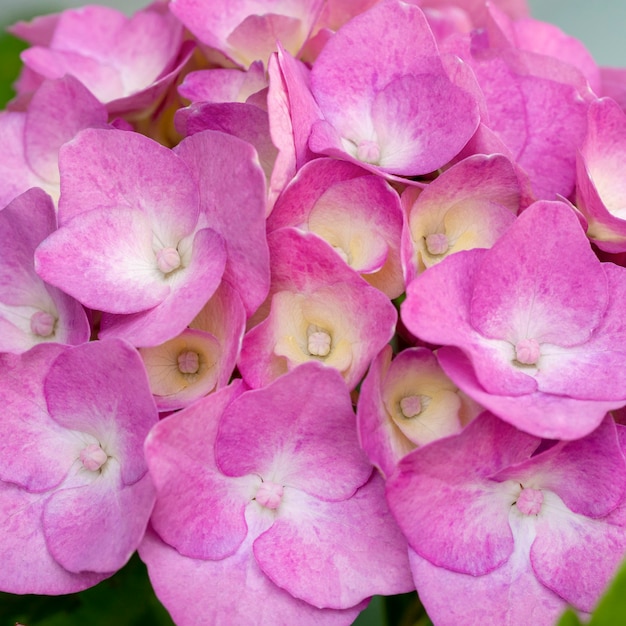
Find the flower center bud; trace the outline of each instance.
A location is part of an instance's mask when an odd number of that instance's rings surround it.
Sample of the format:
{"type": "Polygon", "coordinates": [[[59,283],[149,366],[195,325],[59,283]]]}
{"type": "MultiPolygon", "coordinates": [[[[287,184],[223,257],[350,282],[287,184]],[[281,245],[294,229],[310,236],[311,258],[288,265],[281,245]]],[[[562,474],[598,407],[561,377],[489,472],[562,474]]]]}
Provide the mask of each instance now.
{"type": "Polygon", "coordinates": [[[525,515],[536,515],[540,512],[543,501],[543,491],[530,488],[523,488],[518,497],[516,503],[518,510],[525,515]]]}
{"type": "Polygon", "coordinates": [[[256,494],[255,498],[258,503],[266,508],[274,510],[277,509],[281,502],[284,490],[283,486],[278,484],[266,481],[262,482],[256,494]]]}
{"type": "Polygon", "coordinates": [[[426,248],[429,254],[433,256],[438,256],[446,253],[449,248],[449,241],[447,235],[443,233],[432,233],[425,237],[426,248]]]}
{"type": "Polygon", "coordinates": [[[358,159],[367,163],[378,163],[380,159],[380,148],[376,142],[368,140],[362,140],[357,146],[357,153],[356,155],[358,159]]]}
{"type": "Polygon", "coordinates": [[[421,397],[416,395],[406,396],[400,400],[400,407],[402,414],[405,418],[410,419],[420,414],[422,410],[422,401],[421,397]]]}
{"type": "Polygon", "coordinates": [[[83,465],[87,470],[95,472],[101,468],[107,460],[108,456],[104,450],[97,444],[90,444],[80,452],[79,458],[83,465]]]}
{"type": "Polygon", "coordinates": [[[325,357],[331,352],[331,338],[329,333],[311,325],[307,331],[308,341],[307,350],[311,356],[316,356],[325,357]]]}
{"type": "Polygon", "coordinates": [[[181,352],[178,356],[177,361],[179,371],[184,374],[194,374],[198,372],[200,368],[199,356],[197,352],[190,350],[181,352]]]}
{"type": "Polygon", "coordinates": [[[527,365],[535,365],[539,359],[540,353],[540,344],[534,339],[521,339],[515,346],[516,359],[520,364],[527,365]]]}
{"type": "Polygon", "coordinates": [[[55,317],[49,313],[44,311],[37,311],[30,317],[30,329],[33,334],[42,337],[49,337],[54,333],[56,321],[55,317]]]}
{"type": "Polygon", "coordinates": [[[163,274],[167,274],[179,268],[181,264],[180,256],[177,250],[172,247],[168,247],[158,250],[156,254],[157,264],[159,269],[163,274]]]}

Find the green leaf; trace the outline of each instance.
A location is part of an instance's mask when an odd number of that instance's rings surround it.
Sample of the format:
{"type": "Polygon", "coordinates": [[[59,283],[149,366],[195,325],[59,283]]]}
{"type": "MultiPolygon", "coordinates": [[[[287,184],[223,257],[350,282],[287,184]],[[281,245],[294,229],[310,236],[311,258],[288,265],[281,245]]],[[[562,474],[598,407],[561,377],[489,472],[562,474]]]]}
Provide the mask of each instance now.
{"type": "Polygon", "coordinates": [[[20,52],[28,47],[26,43],[7,33],[0,34],[0,108],[4,108],[9,100],[15,95],[11,86],[17,77],[21,67],[20,52]]]}
{"type": "Polygon", "coordinates": [[[560,619],[557,626],[581,626],[581,623],[576,612],[571,609],[567,609],[563,614],[560,619]]]}
{"type": "Polygon", "coordinates": [[[626,561],[624,561],[620,569],[596,607],[591,620],[588,626],[615,626],[619,624],[626,624],[626,561]]]}
{"type": "Polygon", "coordinates": [[[0,624],[13,624],[17,622],[31,626],[110,626],[114,624],[118,626],[173,626],[173,622],[154,594],[147,573],[146,567],[135,554],[124,568],[110,578],[91,588],[80,593],[61,596],[48,596],[0,594],[0,624]]]}

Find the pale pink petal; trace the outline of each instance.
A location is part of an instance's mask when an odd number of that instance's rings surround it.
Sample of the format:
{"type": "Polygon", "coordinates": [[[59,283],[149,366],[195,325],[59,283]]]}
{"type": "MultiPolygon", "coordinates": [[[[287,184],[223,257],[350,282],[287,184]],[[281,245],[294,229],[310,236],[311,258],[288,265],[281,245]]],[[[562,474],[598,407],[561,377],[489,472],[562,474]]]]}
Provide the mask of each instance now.
{"type": "Polygon", "coordinates": [[[35,492],[46,492],[62,482],[79,451],[75,438],[62,426],[49,417],[43,393],[43,381],[54,359],[65,350],[58,344],[39,344],[22,355],[0,354],[0,396],[5,415],[1,421],[0,452],[0,479],[18,485],[23,489],[35,492]]]}
{"type": "Polygon", "coordinates": [[[43,529],[48,549],[57,562],[70,572],[80,573],[86,571],[106,573],[118,570],[125,564],[136,549],[144,534],[154,501],[154,488],[148,475],[131,486],[122,486],[120,478],[119,467],[110,459],[100,475],[93,481],[78,487],[57,490],[45,502],[42,518],[43,529]]]}
{"type": "Polygon", "coordinates": [[[249,392],[232,403],[221,420],[215,446],[216,462],[221,471],[228,476],[258,475],[267,480],[302,490],[311,495],[326,501],[342,500],[349,497],[366,482],[371,472],[371,467],[358,444],[355,422],[347,387],[339,374],[316,363],[306,363],[262,389],[249,392]],[[273,416],[270,419],[259,419],[259,415],[273,416]]]}
{"type": "Polygon", "coordinates": [[[41,278],[68,293],[89,308],[116,313],[132,313],[152,308],[165,300],[171,292],[170,282],[163,272],[159,270],[154,249],[154,235],[148,217],[137,209],[108,207],[87,212],[79,215],[44,240],[37,249],[35,256],[35,269],[41,278]]]}
{"type": "Polygon", "coordinates": [[[222,623],[253,623],[259,626],[277,626],[277,616],[281,616],[287,624],[304,624],[336,626],[349,626],[365,606],[361,605],[343,611],[321,610],[295,598],[272,583],[260,569],[251,552],[251,539],[233,556],[217,561],[191,559],[180,554],[161,540],[154,532],[149,530],[139,549],[140,556],[147,565],[151,583],[159,599],[179,626],[211,626],[222,623]]]}
{"type": "Polygon", "coordinates": [[[347,501],[328,503],[295,492],[291,498],[285,497],[280,518],[255,540],[253,547],[256,559],[264,573],[278,586],[315,606],[337,608],[348,608],[374,594],[390,595],[411,591],[413,587],[408,565],[406,542],[388,511],[384,498],[384,482],[376,472],[370,481],[347,501]]]}
{"type": "Polygon", "coordinates": [[[213,444],[220,416],[226,408],[242,391],[242,385],[236,383],[197,402],[162,421],[151,431],[146,443],[146,457],[157,492],[157,499],[151,523],[163,540],[183,554],[193,558],[222,559],[235,553],[246,537],[247,529],[244,513],[247,503],[253,498],[255,483],[247,479],[238,481],[220,474],[215,464],[213,444]],[[197,497],[190,497],[190,489],[197,497]]]}
{"type": "Polygon", "coordinates": [[[109,576],[113,572],[101,574],[93,572],[72,573],[63,568],[52,556],[47,548],[43,531],[41,527],[41,519],[47,495],[29,493],[12,484],[0,482],[0,551],[3,565],[0,569],[0,588],[3,592],[18,594],[38,594],[55,595],[75,593],[92,586],[109,576]]]}
{"type": "Polygon", "coordinates": [[[149,388],[146,374],[138,354],[128,343],[113,339],[104,341],[90,342],[66,350],[56,358],[44,383],[44,390],[47,406],[52,420],[65,428],[88,434],[95,438],[110,457],[114,457],[121,466],[121,483],[129,486],[142,478],[147,469],[142,453],[143,443],[150,429],[157,421],[157,412],[149,388]]]}
{"type": "Polygon", "coordinates": [[[592,611],[605,588],[615,573],[626,552],[626,533],[623,526],[616,526],[602,519],[593,519],[576,514],[568,510],[554,494],[547,493],[545,507],[550,504],[550,514],[540,515],[537,520],[537,536],[530,553],[533,570],[540,581],[575,607],[586,612],[592,611]]]}

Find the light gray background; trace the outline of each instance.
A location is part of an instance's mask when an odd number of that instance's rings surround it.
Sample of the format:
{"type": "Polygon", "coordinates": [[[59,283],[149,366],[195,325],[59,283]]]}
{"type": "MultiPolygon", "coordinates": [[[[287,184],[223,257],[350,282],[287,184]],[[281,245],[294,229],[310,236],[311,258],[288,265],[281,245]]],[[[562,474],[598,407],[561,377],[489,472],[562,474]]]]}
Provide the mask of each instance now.
{"type": "MultiPolygon", "coordinates": [[[[598,63],[602,65],[626,66],[626,2],[622,0],[597,0],[593,3],[589,0],[529,0],[532,13],[535,18],[556,24],[567,33],[580,39],[584,42],[598,63]]],[[[31,15],[58,10],[62,8],[80,6],[89,2],[77,0],[0,0],[0,24],[10,23],[25,15],[31,15]]],[[[130,14],[148,4],[148,0],[105,0],[98,3],[116,7],[130,14]]]]}

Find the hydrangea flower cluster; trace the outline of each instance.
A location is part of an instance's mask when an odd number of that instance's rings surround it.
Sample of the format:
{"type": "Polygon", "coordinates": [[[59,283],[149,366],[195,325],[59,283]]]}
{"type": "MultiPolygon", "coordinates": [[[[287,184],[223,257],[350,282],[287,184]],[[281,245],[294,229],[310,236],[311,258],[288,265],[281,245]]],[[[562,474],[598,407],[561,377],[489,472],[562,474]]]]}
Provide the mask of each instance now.
{"type": "Polygon", "coordinates": [[[223,624],[351,624],[372,596],[416,591],[435,624],[551,624],[567,605],[589,614],[626,553],[626,327],[626,186],[623,171],[626,148],[626,70],[599,68],[580,42],[529,16],[524,0],[353,0],[157,1],[131,17],[94,5],[14,25],[11,31],[28,42],[14,99],[0,116],[5,147],[0,158],[0,396],[5,413],[0,423],[0,591],[57,595],[83,590],[114,574],[138,550],[158,597],[179,626],[223,624]]]}

